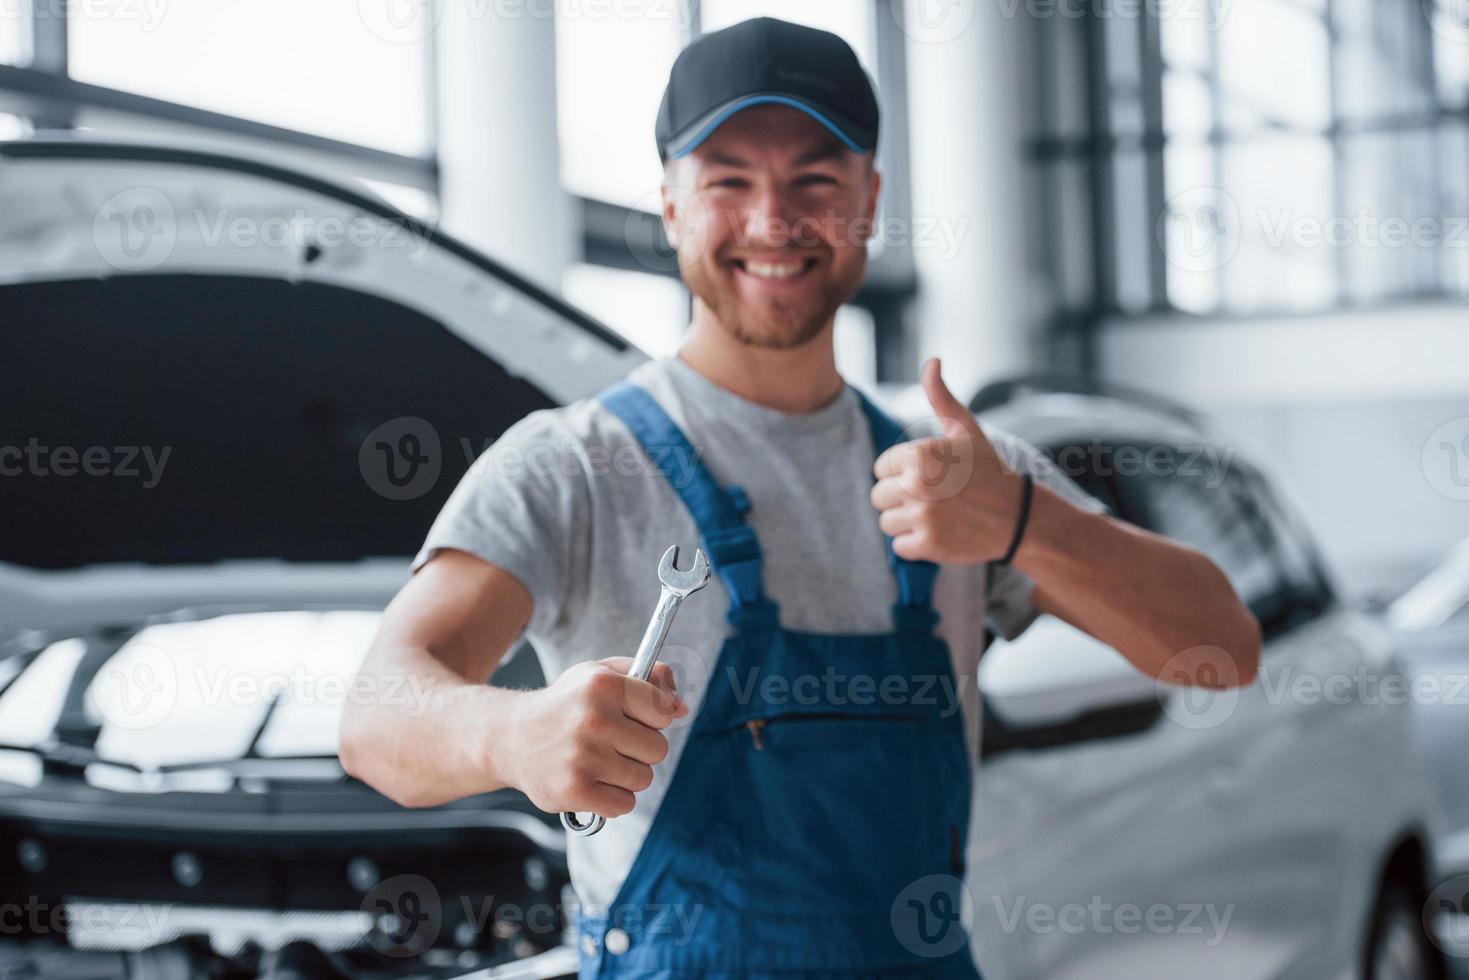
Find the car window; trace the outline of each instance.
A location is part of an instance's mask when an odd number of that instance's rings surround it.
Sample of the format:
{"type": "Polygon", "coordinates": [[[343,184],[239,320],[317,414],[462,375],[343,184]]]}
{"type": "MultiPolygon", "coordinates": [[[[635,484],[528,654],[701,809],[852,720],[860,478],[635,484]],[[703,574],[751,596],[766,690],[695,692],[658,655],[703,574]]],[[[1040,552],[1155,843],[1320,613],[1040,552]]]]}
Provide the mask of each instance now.
{"type": "Polygon", "coordinates": [[[449,493],[485,446],[528,412],[553,404],[547,395],[425,315],[379,297],[323,284],[221,276],[147,276],[11,285],[0,299],[0,389],[6,399],[0,413],[0,513],[26,516],[9,522],[0,545],[0,560],[40,568],[64,568],[103,562],[193,563],[237,559],[340,561],[414,555],[449,493]]]}
{"type": "Polygon", "coordinates": [[[1183,449],[1136,443],[1091,444],[1083,448],[1053,448],[1053,458],[1085,461],[1083,466],[1066,466],[1066,473],[1123,519],[1202,551],[1218,564],[1270,636],[1315,613],[1303,605],[1303,595],[1322,592],[1309,549],[1285,519],[1264,481],[1245,465],[1231,458],[1226,466],[1210,464],[1218,459],[1183,449]]]}

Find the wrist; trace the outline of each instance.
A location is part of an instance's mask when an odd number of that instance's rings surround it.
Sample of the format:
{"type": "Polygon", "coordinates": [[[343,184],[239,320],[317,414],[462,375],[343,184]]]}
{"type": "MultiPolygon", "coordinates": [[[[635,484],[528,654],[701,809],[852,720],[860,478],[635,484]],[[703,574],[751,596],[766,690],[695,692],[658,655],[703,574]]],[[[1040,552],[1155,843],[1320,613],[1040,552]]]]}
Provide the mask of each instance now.
{"type": "Polygon", "coordinates": [[[520,755],[519,734],[524,731],[521,716],[536,692],[511,690],[486,684],[475,686],[472,692],[471,711],[477,722],[473,729],[471,765],[483,775],[485,783],[497,787],[522,788],[517,763],[520,755]]]}
{"type": "Polygon", "coordinates": [[[1067,542],[1078,540],[1068,528],[1080,512],[1063,498],[1040,483],[1035,483],[1029,516],[1024,534],[1010,564],[1034,579],[1037,572],[1042,572],[1054,560],[1067,554],[1067,542]]]}
{"type": "Polygon", "coordinates": [[[1031,474],[1023,473],[1011,477],[1013,484],[1012,502],[1009,510],[1013,515],[1009,536],[1005,540],[1004,549],[999,557],[993,560],[996,565],[1005,566],[1012,564],[1026,536],[1034,499],[1034,481],[1031,474]]]}

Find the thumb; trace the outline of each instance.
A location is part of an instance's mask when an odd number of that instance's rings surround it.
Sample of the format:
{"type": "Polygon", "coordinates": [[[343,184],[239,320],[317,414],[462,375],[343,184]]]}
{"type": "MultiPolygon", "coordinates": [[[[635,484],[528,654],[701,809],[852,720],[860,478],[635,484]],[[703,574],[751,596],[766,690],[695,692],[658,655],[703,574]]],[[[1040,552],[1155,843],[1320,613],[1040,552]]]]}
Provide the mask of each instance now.
{"type": "Polygon", "coordinates": [[[931,358],[924,364],[921,374],[922,385],[932,408],[943,424],[947,434],[954,435],[953,428],[956,424],[971,435],[980,431],[977,421],[967,407],[956,398],[948,388],[941,375],[941,361],[937,358],[931,358]]]}

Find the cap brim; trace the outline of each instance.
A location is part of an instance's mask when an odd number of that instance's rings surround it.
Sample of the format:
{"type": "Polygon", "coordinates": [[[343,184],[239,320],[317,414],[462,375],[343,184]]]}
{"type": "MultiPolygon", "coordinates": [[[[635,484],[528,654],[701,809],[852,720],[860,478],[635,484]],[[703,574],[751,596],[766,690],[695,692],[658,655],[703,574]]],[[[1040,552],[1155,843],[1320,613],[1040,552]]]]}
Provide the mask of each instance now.
{"type": "Polygon", "coordinates": [[[739,97],[713,110],[668,141],[666,150],[669,157],[680,158],[688,155],[712,135],[715,130],[732,116],[745,109],[761,104],[778,104],[791,106],[806,113],[831,132],[852,152],[860,154],[871,152],[873,144],[872,134],[843,116],[817,104],[788,95],[776,93],[765,93],[739,97]]]}

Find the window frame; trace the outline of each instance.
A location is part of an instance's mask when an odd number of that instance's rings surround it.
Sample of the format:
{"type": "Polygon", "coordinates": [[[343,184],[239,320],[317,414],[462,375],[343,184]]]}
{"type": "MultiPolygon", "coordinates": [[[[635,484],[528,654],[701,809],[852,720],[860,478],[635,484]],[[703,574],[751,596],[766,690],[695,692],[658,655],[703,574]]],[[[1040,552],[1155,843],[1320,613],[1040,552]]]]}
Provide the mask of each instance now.
{"type": "Polygon", "coordinates": [[[203,136],[223,136],[308,154],[358,177],[412,187],[439,199],[439,174],[434,127],[436,91],[433,81],[437,52],[430,42],[424,64],[430,80],[424,112],[429,124],[430,146],[422,156],[403,154],[76,80],[68,74],[68,5],[32,4],[22,17],[30,26],[31,63],[21,67],[0,64],[0,110],[25,118],[35,130],[74,130],[84,113],[94,112],[117,118],[124,133],[132,122],[139,129],[158,124],[192,130],[203,136]]]}
{"type": "MultiPolygon", "coordinates": [[[[1469,124],[1469,106],[1450,106],[1438,88],[1438,51],[1429,17],[1412,17],[1412,46],[1426,55],[1416,74],[1399,79],[1426,108],[1366,114],[1343,108],[1342,78],[1348,45],[1338,23],[1339,0],[1324,0],[1318,9],[1295,0],[1273,0],[1321,19],[1326,33],[1329,117],[1325,127],[1268,120],[1254,127],[1230,129],[1221,116],[1227,94],[1220,76],[1220,28],[1211,22],[1204,26],[1210,54],[1204,68],[1164,64],[1161,23],[1145,9],[1136,19],[1136,59],[1127,66],[1136,72],[1141,128],[1121,132],[1112,113],[1114,60],[1109,58],[1108,20],[1087,5],[1077,17],[1082,64],[1057,66],[1056,50],[1068,41],[1056,19],[1031,21],[1026,42],[1033,94],[1024,146],[1031,198],[1039,212],[1031,248],[1033,266],[1053,283],[1047,329],[1055,350],[1085,372],[1096,371],[1096,335],[1105,322],[1166,316],[1180,321],[1263,320],[1283,316],[1317,316],[1345,310],[1390,308],[1408,302],[1463,300],[1465,292],[1434,249],[1429,285],[1404,280],[1363,299],[1353,295],[1349,270],[1355,250],[1337,247],[1332,254],[1332,301],[1308,308],[1266,304],[1243,307],[1228,302],[1223,267],[1211,270],[1218,301],[1203,313],[1182,309],[1168,299],[1169,259],[1155,229],[1166,209],[1165,154],[1179,143],[1206,147],[1214,159],[1215,184],[1228,191],[1222,163],[1226,149],[1260,139],[1305,135],[1326,140],[1332,160],[1330,198],[1333,217],[1347,215],[1348,151],[1353,140],[1377,134],[1420,133],[1434,144],[1433,178],[1424,202],[1439,215],[1448,191],[1442,158],[1447,123],[1469,124]],[[1181,134],[1166,129],[1163,112],[1164,78],[1171,71],[1198,78],[1208,86],[1210,114],[1206,131],[1181,134]],[[1118,230],[1127,221],[1142,220],[1146,235],[1147,302],[1132,306],[1119,299],[1118,230]],[[1068,250],[1067,232],[1080,220],[1074,210],[1064,214],[1057,192],[1067,165],[1083,172],[1085,219],[1090,226],[1082,258],[1068,250]],[[1144,169],[1144,214],[1117,213],[1115,173],[1123,158],[1140,158],[1144,169]],[[1078,71],[1084,86],[1082,122],[1062,129],[1060,88],[1071,88],[1063,71],[1078,71]]],[[[1374,64],[1386,64],[1389,54],[1373,47],[1374,64]]]]}

